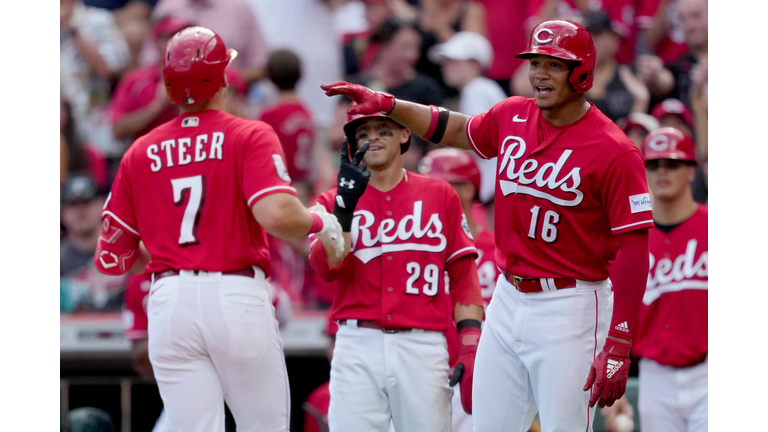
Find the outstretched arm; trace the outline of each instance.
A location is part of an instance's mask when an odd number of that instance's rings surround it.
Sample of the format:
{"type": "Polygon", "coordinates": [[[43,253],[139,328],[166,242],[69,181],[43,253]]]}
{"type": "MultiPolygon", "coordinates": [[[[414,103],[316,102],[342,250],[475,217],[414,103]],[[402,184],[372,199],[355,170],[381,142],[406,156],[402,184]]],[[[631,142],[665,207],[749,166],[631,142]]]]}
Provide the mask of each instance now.
{"type": "Polygon", "coordinates": [[[398,99],[386,93],[376,92],[361,85],[353,84],[341,81],[331,84],[326,84],[321,86],[328,96],[344,95],[356,102],[347,110],[347,114],[371,114],[377,112],[382,112],[423,138],[436,143],[467,150],[471,150],[470,144],[466,134],[465,126],[469,116],[456,112],[447,112],[448,115],[441,119],[440,112],[437,108],[398,99]]]}

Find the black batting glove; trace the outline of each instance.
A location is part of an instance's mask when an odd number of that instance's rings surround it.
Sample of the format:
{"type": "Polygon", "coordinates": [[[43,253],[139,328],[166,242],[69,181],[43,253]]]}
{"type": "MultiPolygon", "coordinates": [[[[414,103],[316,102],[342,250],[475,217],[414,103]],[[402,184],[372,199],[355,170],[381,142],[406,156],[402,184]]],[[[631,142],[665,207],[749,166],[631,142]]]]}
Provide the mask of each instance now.
{"type": "Polygon", "coordinates": [[[342,232],[350,232],[354,213],[357,203],[365,191],[370,178],[370,174],[365,163],[361,163],[365,153],[368,149],[370,144],[367,140],[355,153],[353,159],[350,160],[349,153],[349,148],[346,140],[341,147],[340,155],[341,159],[340,169],[337,178],[337,193],[332,213],[336,216],[342,228],[342,232]]]}

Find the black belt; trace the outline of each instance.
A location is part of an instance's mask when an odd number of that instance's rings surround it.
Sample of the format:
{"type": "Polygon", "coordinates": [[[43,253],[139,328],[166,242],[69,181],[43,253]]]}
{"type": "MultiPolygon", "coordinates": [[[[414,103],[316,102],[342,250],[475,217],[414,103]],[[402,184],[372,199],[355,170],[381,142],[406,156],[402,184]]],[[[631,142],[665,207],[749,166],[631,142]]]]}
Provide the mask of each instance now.
{"type": "MultiPolygon", "coordinates": [[[[251,278],[255,277],[255,272],[252,267],[240,270],[225,272],[220,272],[224,275],[242,276],[251,277],[251,278]]],[[[154,280],[156,281],[165,277],[177,276],[181,273],[177,270],[168,270],[163,272],[157,273],[153,273],[154,280]]],[[[204,270],[193,270],[195,275],[204,270]]]]}

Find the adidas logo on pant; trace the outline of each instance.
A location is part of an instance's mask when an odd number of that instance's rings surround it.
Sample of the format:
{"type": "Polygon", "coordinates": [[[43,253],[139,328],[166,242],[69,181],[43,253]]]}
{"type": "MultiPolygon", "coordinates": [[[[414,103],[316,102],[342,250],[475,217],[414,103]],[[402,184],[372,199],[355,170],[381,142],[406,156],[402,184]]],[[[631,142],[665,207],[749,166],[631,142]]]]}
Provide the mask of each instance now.
{"type": "Polygon", "coordinates": [[[619,330],[628,333],[629,333],[627,322],[624,322],[620,324],[614,327],[616,328],[614,329],[619,330]]]}
{"type": "Polygon", "coordinates": [[[623,366],[623,361],[617,361],[609,359],[607,361],[608,365],[607,366],[607,377],[610,378],[623,366]]]}

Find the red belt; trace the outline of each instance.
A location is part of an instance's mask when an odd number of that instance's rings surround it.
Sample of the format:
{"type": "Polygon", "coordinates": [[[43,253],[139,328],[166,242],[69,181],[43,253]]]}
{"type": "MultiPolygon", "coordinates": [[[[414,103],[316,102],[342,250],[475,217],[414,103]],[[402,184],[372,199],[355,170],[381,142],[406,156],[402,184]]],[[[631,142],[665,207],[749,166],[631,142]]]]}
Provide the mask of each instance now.
{"type": "MultiPolygon", "coordinates": [[[[375,329],[380,330],[385,333],[409,332],[413,330],[412,328],[408,328],[396,327],[385,328],[381,326],[375,322],[370,320],[357,320],[357,326],[363,328],[375,329]]],[[[347,319],[337,321],[339,325],[347,325],[347,319]]]]}
{"type": "Polygon", "coordinates": [[[551,291],[576,287],[576,280],[572,278],[523,278],[509,274],[509,273],[502,271],[503,275],[509,283],[515,287],[519,292],[526,293],[530,293],[547,291],[551,291]]]}
{"type": "MultiPolygon", "coordinates": [[[[248,268],[240,270],[227,272],[222,272],[222,276],[223,275],[244,276],[253,278],[255,275],[253,268],[248,268]]],[[[167,277],[173,276],[177,276],[181,273],[177,270],[169,270],[162,272],[153,274],[155,281],[167,277]]],[[[194,270],[194,274],[196,275],[203,270],[194,270]]]]}

